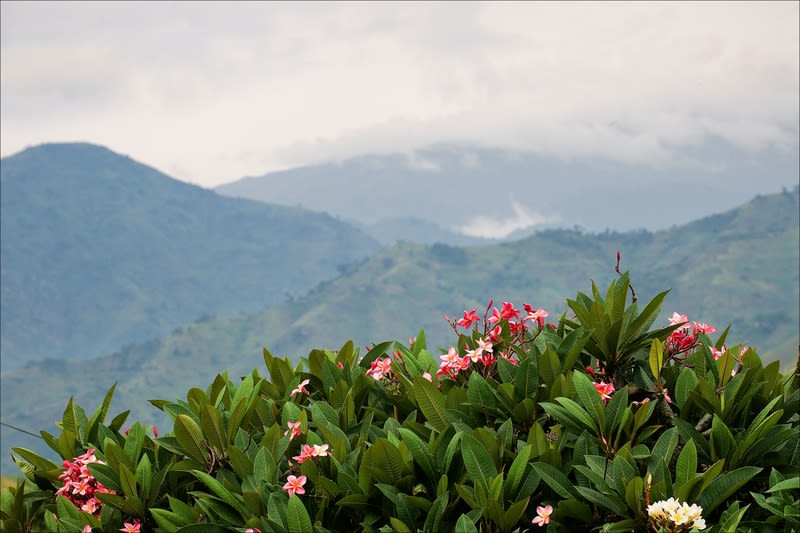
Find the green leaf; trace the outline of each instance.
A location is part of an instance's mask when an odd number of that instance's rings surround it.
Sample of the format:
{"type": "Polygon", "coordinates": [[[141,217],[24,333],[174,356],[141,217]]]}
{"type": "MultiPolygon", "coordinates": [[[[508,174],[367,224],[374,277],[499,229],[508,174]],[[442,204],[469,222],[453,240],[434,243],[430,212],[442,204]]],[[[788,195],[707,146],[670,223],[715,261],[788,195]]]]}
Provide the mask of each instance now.
{"type": "Polygon", "coordinates": [[[748,482],[756,475],[763,470],[762,468],[747,466],[749,467],[742,467],[722,475],[713,480],[702,492],[699,497],[697,503],[702,507],[705,514],[709,516],[716,508],[748,482]]]}
{"type": "Polygon", "coordinates": [[[467,397],[469,402],[484,409],[492,410],[496,409],[497,401],[494,392],[491,387],[481,375],[477,371],[470,374],[467,386],[467,397]]]}
{"type": "Polygon", "coordinates": [[[223,452],[227,449],[227,442],[226,433],[224,429],[224,423],[218,410],[212,404],[205,404],[201,407],[200,414],[200,422],[203,433],[210,445],[218,451],[223,452]]]}
{"type": "Polygon", "coordinates": [[[538,405],[559,422],[565,425],[569,425],[579,433],[585,429],[596,435],[598,434],[598,429],[592,417],[581,407],[574,401],[565,397],[559,397],[555,399],[560,405],[553,404],[548,402],[542,402],[538,405]]]}
{"type": "Polygon", "coordinates": [[[287,512],[287,522],[289,533],[307,533],[313,531],[311,519],[302,501],[298,496],[294,495],[289,497],[287,512]]]}
{"type": "Polygon", "coordinates": [[[664,363],[663,352],[663,344],[657,339],[653,339],[648,358],[651,371],[657,385],[660,382],[661,372],[664,363]]]}
{"type": "Polygon", "coordinates": [[[86,434],[87,441],[94,442],[97,436],[97,425],[105,420],[110,406],[117,383],[115,382],[108,390],[102,402],[90,419],[87,425],[86,434]]]}
{"type": "Polygon", "coordinates": [[[560,496],[564,498],[579,497],[574,485],[563,472],[551,465],[543,462],[536,462],[531,465],[545,483],[560,496]]]}
{"type": "Polygon", "coordinates": [[[715,415],[713,416],[710,439],[712,458],[714,460],[723,459],[727,459],[736,447],[736,442],[731,432],[719,416],[715,415]]]}
{"type": "Polygon", "coordinates": [[[596,490],[584,487],[576,487],[575,490],[588,501],[605,509],[616,515],[621,516],[627,515],[627,507],[624,501],[623,501],[612,493],[605,494],[596,490]]]}
{"type": "Polygon", "coordinates": [[[795,477],[783,480],[771,486],[767,491],[771,493],[780,491],[785,490],[800,490],[800,477],[795,477]]]}
{"type": "Polygon", "coordinates": [[[519,397],[524,398],[534,397],[538,390],[539,380],[538,370],[533,357],[529,357],[522,360],[515,371],[515,376],[514,387],[516,392],[519,397]]]}
{"type": "Polygon", "coordinates": [[[695,475],[697,467],[697,456],[696,447],[693,440],[689,440],[684,446],[679,455],[676,463],[675,484],[678,486],[682,485],[692,477],[695,475]]]}
{"type": "Polygon", "coordinates": [[[580,404],[583,408],[594,420],[594,425],[598,427],[604,426],[605,424],[601,424],[598,415],[597,407],[602,405],[602,399],[592,382],[584,372],[576,370],[573,373],[573,381],[580,404]]]}
{"type": "Polygon", "coordinates": [[[208,474],[197,470],[193,470],[192,473],[205,484],[209,487],[214,494],[223,501],[238,512],[243,519],[250,515],[239,495],[236,495],[227,489],[218,481],[208,474]]]}
{"type": "Polygon", "coordinates": [[[729,505],[728,509],[720,516],[719,529],[720,533],[736,533],[740,521],[749,507],[749,504],[740,510],[738,500],[729,505]]]}
{"type": "Polygon", "coordinates": [[[497,475],[497,469],[491,457],[484,446],[473,436],[468,434],[463,436],[461,449],[465,467],[471,479],[477,483],[481,483],[484,489],[488,491],[489,483],[489,478],[493,477],[497,475]]]}
{"type": "Polygon", "coordinates": [[[474,523],[466,514],[462,514],[456,523],[455,529],[455,533],[478,533],[478,530],[474,523]]]}
{"type": "Polygon", "coordinates": [[[416,376],[413,381],[414,387],[414,395],[420,409],[426,418],[428,423],[436,430],[440,432],[445,432],[450,425],[445,416],[446,400],[444,395],[439,391],[433,383],[429,382],[421,376],[416,376]]]}
{"type": "Polygon", "coordinates": [[[399,428],[399,432],[404,442],[413,456],[415,461],[422,469],[430,481],[435,483],[440,477],[440,476],[434,464],[432,455],[429,451],[427,445],[412,431],[406,428],[399,428]]]}
{"type": "Polygon", "coordinates": [[[649,470],[654,471],[659,461],[663,460],[669,465],[679,440],[679,436],[677,428],[673,427],[663,432],[653,447],[648,466],[649,470]]]}
{"type": "Polygon", "coordinates": [[[436,499],[428,512],[423,528],[423,533],[438,533],[442,531],[442,518],[448,503],[449,498],[448,493],[445,493],[436,498],[436,499]]]}
{"type": "Polygon", "coordinates": [[[181,414],[176,417],[174,425],[174,434],[179,444],[187,456],[202,464],[207,464],[207,454],[202,443],[204,439],[201,428],[198,425],[190,416],[181,414]]]}

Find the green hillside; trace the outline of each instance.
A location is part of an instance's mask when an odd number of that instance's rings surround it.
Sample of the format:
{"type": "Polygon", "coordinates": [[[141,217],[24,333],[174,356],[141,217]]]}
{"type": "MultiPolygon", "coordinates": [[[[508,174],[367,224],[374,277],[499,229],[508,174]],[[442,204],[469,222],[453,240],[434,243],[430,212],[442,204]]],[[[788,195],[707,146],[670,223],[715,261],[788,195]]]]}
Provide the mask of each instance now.
{"type": "Polygon", "coordinates": [[[176,180],[103,147],[86,144],[48,144],[31,148],[2,160],[0,179],[2,186],[2,368],[18,367],[33,359],[99,356],[129,344],[168,334],[172,329],[201,317],[253,311],[283,302],[288,295],[305,293],[312,286],[337,274],[337,268],[374,253],[380,246],[365,233],[324,214],[230,198],[176,180]]]}
{"type": "MultiPolygon", "coordinates": [[[[49,428],[71,394],[80,404],[93,409],[109,385],[118,380],[117,409],[133,407],[134,418],[157,423],[156,411],[145,403],[148,398],[173,398],[183,390],[206,383],[216,373],[228,368],[234,377],[262,365],[261,348],[266,346],[276,355],[302,356],[312,347],[336,348],[350,337],[360,344],[390,339],[406,339],[425,327],[430,347],[442,346],[453,337],[442,317],[475,307],[482,308],[490,298],[545,307],[553,315],[563,312],[565,299],[588,289],[591,278],[604,287],[614,275],[615,251],[623,253],[622,268],[631,270],[633,287],[644,301],[665,288],[671,288],[664,309],[666,314],[677,311],[721,329],[730,323],[733,329],[728,344],[741,342],[756,346],[765,359],[780,359],[787,366],[796,356],[800,319],[798,307],[800,258],[798,210],[800,191],[795,191],[759,197],[740,208],[666,231],[589,235],[567,230],[546,231],[517,242],[466,248],[402,244],[386,249],[332,281],[322,283],[307,295],[280,306],[255,313],[198,322],[178,329],[163,339],[129,347],[111,356],[80,363],[50,361],[3,374],[2,402],[3,420],[25,428],[49,428]]],[[[27,438],[3,429],[4,449],[27,438]]]]}

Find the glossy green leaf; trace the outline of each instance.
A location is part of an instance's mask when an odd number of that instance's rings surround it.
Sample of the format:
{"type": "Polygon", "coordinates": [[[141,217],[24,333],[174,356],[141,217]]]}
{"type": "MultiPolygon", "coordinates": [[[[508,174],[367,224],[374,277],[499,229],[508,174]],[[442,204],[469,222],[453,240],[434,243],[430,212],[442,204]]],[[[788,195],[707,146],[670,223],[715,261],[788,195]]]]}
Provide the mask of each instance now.
{"type": "Polygon", "coordinates": [[[287,521],[288,531],[291,533],[307,533],[313,531],[310,517],[300,497],[293,495],[289,497],[287,509],[287,521]]]}

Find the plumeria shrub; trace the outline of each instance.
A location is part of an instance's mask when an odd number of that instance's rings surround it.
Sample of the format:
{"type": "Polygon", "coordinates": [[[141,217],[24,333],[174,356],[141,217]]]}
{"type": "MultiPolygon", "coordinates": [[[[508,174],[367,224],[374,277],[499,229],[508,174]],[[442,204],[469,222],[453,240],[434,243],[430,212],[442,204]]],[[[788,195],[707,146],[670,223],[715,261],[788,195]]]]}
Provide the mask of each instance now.
{"type": "Polygon", "coordinates": [[[782,375],[777,362],[765,365],[752,347],[726,346],[727,330],[715,337],[715,328],[676,313],[664,324],[655,325],[666,292],[640,307],[626,272],[601,293],[596,286],[568,301],[569,311],[559,319],[532,305],[504,302],[448,320],[454,332],[452,346],[430,351],[422,331],[407,344],[392,341],[371,346],[362,357],[349,341],[338,350],[313,350],[297,364],[264,350],[265,377],[257,370],[237,380],[220,373],[206,389],[192,388],[182,400],[152,400],[173,422],[172,431],[160,434],[135,422],[125,430],[126,413],[106,422],[114,387],[91,417],[70,399],[56,435],[41,434],[63,461],[60,465],[19,447],[12,452],[27,480],[2,493],[3,530],[217,532],[347,532],[698,531],[796,531],[800,526],[800,395],[797,371],[782,375]]]}

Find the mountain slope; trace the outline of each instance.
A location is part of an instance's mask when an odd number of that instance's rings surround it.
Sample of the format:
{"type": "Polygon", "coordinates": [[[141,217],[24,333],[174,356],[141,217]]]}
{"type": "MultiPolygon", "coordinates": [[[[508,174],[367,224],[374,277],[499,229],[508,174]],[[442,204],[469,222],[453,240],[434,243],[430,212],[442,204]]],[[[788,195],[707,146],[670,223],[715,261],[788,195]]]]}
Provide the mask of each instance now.
{"type": "MultiPolygon", "coordinates": [[[[70,395],[87,408],[94,409],[111,383],[119,381],[115,411],[131,407],[135,417],[152,423],[161,421],[156,410],[146,405],[147,398],[174,398],[192,386],[206,386],[217,372],[228,369],[233,377],[243,375],[255,367],[265,373],[261,350],[265,345],[276,355],[304,356],[311,347],[337,348],[349,337],[358,345],[389,339],[405,340],[425,327],[429,348],[445,347],[454,339],[441,315],[459,315],[463,309],[483,309],[488,300],[522,302],[549,309],[552,319],[565,310],[565,300],[577,291],[589,291],[591,278],[602,288],[612,279],[616,250],[623,252],[622,267],[631,270],[632,282],[642,302],[670,287],[661,321],[674,310],[722,329],[731,322],[730,344],[741,342],[755,346],[766,359],[781,359],[786,366],[795,359],[799,333],[800,265],[800,188],[791,192],[760,197],[739,208],[672,229],[654,233],[638,232],[589,235],[570,230],[549,230],[516,242],[466,248],[443,245],[423,246],[405,243],[386,249],[332,281],[323,282],[310,293],[281,306],[254,313],[201,321],[178,329],[165,338],[127,348],[115,354],[88,362],[92,369],[83,382],[69,377],[83,375],[82,369],[61,361],[48,361],[2,374],[1,408],[3,421],[29,429],[50,428],[70,395]]],[[[2,428],[3,446],[38,444],[2,428]]]]}
{"type": "Polygon", "coordinates": [[[223,197],[207,190],[175,180],[155,170],[102,147],[86,144],[49,144],[31,148],[2,160],[0,175],[2,187],[2,367],[11,368],[33,359],[96,356],[113,351],[123,345],[162,335],[203,315],[222,315],[260,309],[280,302],[336,275],[337,266],[356,261],[376,251],[380,245],[361,231],[331,217],[303,210],[223,197]]]}

